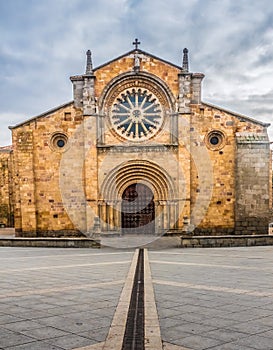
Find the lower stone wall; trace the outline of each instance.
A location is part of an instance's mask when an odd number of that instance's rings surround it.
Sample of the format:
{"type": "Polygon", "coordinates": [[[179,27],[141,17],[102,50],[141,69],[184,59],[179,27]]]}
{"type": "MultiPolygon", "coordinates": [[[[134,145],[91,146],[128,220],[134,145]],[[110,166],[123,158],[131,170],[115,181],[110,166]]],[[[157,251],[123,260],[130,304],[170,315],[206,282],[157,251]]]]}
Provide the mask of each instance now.
{"type": "Polygon", "coordinates": [[[193,234],[195,236],[206,236],[210,235],[213,236],[218,235],[216,236],[223,235],[231,235],[235,233],[235,232],[234,228],[227,228],[223,227],[221,228],[217,227],[213,228],[200,228],[198,227],[194,229],[193,234]]]}
{"type": "Polygon", "coordinates": [[[193,237],[185,236],[181,236],[181,248],[202,248],[223,247],[231,247],[260,246],[273,245],[273,235],[243,235],[239,236],[233,235],[227,236],[191,236],[193,237]]]}
{"type": "Polygon", "coordinates": [[[62,230],[58,231],[52,230],[44,230],[35,232],[37,231],[30,232],[32,231],[24,232],[16,231],[15,235],[17,236],[15,237],[36,237],[40,238],[44,237],[61,238],[68,238],[73,237],[78,238],[82,238],[86,237],[83,233],[78,230],[62,230]]]}
{"type": "Polygon", "coordinates": [[[9,214],[9,208],[8,204],[0,204],[0,224],[2,224],[6,226],[10,225],[9,224],[9,218],[8,220],[9,214]]]}
{"type": "Polygon", "coordinates": [[[270,148],[270,144],[266,133],[260,133],[238,132],[236,135],[237,144],[236,161],[236,179],[235,220],[235,233],[240,235],[244,233],[251,234],[267,234],[270,215],[270,210],[272,205],[271,192],[271,184],[272,170],[270,148]]]}
{"type": "Polygon", "coordinates": [[[59,248],[101,248],[100,243],[94,240],[85,238],[60,238],[56,239],[52,238],[53,239],[47,238],[0,238],[0,247],[36,247],[59,248]]]}
{"type": "Polygon", "coordinates": [[[269,216],[265,217],[249,217],[241,218],[236,220],[236,224],[235,233],[239,235],[246,233],[246,232],[250,234],[267,234],[268,232],[268,225],[270,221],[268,217],[269,216]]]}

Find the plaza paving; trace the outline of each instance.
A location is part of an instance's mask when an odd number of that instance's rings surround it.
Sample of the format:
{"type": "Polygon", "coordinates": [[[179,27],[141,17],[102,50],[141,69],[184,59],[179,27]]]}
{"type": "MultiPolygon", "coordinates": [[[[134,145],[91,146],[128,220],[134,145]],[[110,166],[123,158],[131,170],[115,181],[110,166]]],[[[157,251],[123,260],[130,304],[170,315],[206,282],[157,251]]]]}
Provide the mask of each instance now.
{"type": "MultiPolygon", "coordinates": [[[[134,254],[134,249],[124,250],[105,248],[100,249],[14,248],[0,247],[0,349],[17,350],[93,349],[106,340],[134,254]]],[[[161,334],[165,349],[195,349],[232,350],[273,349],[273,247],[202,249],[179,249],[175,248],[159,249],[160,244],[148,251],[161,334]]]]}
{"type": "Polygon", "coordinates": [[[273,349],[273,247],[254,247],[252,248],[234,248],[204,249],[153,251],[149,253],[158,312],[161,328],[161,333],[163,340],[192,349],[234,350],[273,349]]]}

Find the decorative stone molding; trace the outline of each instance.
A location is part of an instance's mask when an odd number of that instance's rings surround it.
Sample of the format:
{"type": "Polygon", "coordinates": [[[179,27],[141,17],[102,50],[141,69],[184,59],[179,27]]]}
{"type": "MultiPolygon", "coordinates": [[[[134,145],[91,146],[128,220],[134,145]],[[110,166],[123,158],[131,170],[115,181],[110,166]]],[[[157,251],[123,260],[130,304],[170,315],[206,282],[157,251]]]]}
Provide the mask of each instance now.
{"type": "Polygon", "coordinates": [[[176,145],[144,145],[134,146],[126,144],[122,144],[124,145],[106,145],[108,146],[98,145],[97,147],[98,151],[102,153],[110,152],[111,153],[131,153],[152,152],[158,152],[162,153],[163,152],[169,152],[170,150],[176,153],[178,152],[178,146],[176,145]]]}
{"type": "Polygon", "coordinates": [[[242,143],[240,144],[247,143],[260,143],[265,144],[269,143],[268,135],[264,133],[254,133],[240,132],[242,133],[237,132],[236,135],[237,144],[238,143],[242,143]]]}
{"type": "Polygon", "coordinates": [[[164,107],[167,110],[174,110],[175,103],[175,99],[170,89],[165,82],[160,79],[152,74],[140,71],[137,75],[133,72],[129,72],[122,74],[111,80],[111,82],[106,86],[99,99],[98,104],[100,111],[107,111],[111,107],[116,99],[120,93],[127,89],[134,88],[141,88],[146,89],[150,91],[155,94],[159,101],[164,107]]]}
{"type": "Polygon", "coordinates": [[[124,189],[132,183],[143,182],[151,186],[155,196],[155,200],[173,200],[176,195],[175,184],[169,174],[157,164],[146,160],[134,160],[125,162],[112,170],[106,177],[103,182],[100,189],[101,195],[101,200],[114,201],[120,200],[124,189]]]}

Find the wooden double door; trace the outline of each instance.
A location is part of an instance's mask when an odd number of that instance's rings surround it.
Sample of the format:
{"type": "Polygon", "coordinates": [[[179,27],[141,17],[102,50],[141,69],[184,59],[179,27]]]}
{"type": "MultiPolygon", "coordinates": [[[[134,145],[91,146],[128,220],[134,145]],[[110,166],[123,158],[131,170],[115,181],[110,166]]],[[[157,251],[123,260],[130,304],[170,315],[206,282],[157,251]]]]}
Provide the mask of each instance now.
{"type": "Polygon", "coordinates": [[[155,228],[155,211],[154,196],[152,191],[147,185],[136,183],[132,184],[125,189],[122,196],[121,216],[122,226],[122,233],[143,234],[154,234],[155,228]]]}

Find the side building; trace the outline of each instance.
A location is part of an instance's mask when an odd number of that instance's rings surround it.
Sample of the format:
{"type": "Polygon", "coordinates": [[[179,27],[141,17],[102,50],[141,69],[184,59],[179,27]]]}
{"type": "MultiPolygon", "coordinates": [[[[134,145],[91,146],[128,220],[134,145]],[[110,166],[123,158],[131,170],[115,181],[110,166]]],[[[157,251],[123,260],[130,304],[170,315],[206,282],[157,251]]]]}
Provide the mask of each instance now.
{"type": "Polygon", "coordinates": [[[0,147],[0,227],[14,227],[14,209],[15,201],[14,203],[13,170],[13,155],[12,146],[5,147],[0,147]]]}

